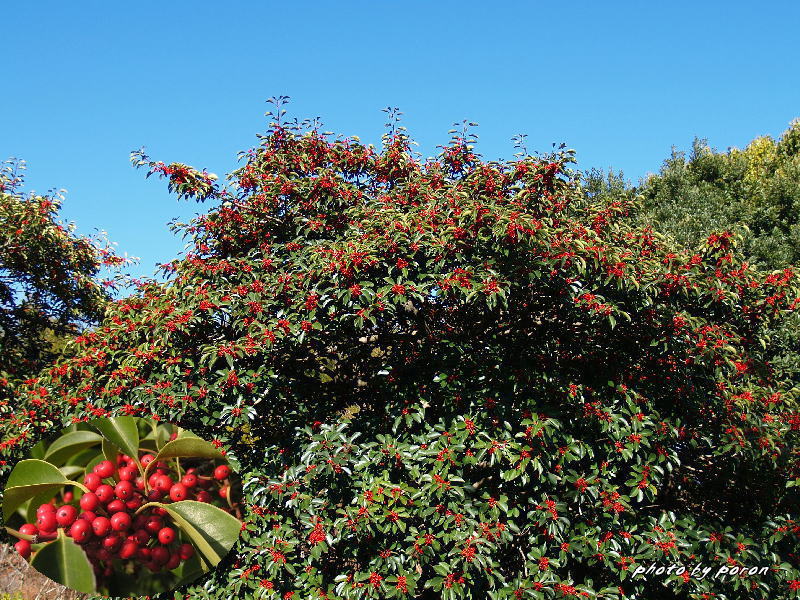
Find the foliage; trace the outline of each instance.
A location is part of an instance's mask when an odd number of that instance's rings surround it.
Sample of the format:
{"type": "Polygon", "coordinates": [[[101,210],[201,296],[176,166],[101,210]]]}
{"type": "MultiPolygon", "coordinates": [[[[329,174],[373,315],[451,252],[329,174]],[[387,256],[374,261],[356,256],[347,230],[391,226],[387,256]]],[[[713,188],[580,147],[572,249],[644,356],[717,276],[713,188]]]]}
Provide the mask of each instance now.
{"type": "Polygon", "coordinates": [[[2,414],[4,466],[10,471],[30,442],[73,418],[134,414],[177,422],[222,446],[243,479],[244,531],[230,556],[203,582],[185,589],[191,597],[296,598],[701,598],[790,598],[800,584],[797,550],[800,411],[790,368],[774,368],[769,333],[797,308],[799,291],[794,269],[767,274],[742,263],[735,234],[715,232],[693,253],[634,221],[629,200],[584,196],[570,149],[502,163],[481,161],[466,123],[433,161],[416,159],[393,111],[380,149],[283,121],[279,99],[275,122],[223,187],[207,175],[180,164],[165,165],[134,152],[133,161],[167,180],[179,195],[213,203],[207,213],[180,227],[193,243],[191,253],[167,265],[168,283],[145,283],[135,295],[116,302],[99,328],[75,339],[75,356],[62,360],[24,388],[24,407],[2,414]],[[750,577],[696,577],[689,573],[697,565],[768,567],[768,573],[750,577]],[[662,576],[633,576],[638,566],[682,564],[690,570],[662,576]]]}
{"type": "Polygon", "coordinates": [[[690,157],[674,150],[670,158],[665,161],[659,173],[648,177],[639,190],[644,200],[644,219],[657,223],[663,232],[673,234],[682,244],[695,245],[715,231],[737,228],[742,230],[744,241],[743,251],[747,259],[769,269],[779,269],[800,261],[800,120],[795,120],[777,142],[768,136],[756,138],[743,150],[732,148],[723,153],[711,149],[705,140],[695,139],[690,157]]]}
{"type": "Polygon", "coordinates": [[[117,255],[102,235],[90,237],[76,235],[74,225],[65,226],[57,219],[64,194],[24,195],[20,190],[23,180],[24,161],[7,161],[0,170],[0,401],[11,396],[16,383],[32,376],[63,353],[66,338],[75,336],[80,329],[102,319],[110,294],[122,280],[120,268],[131,260],[117,255]],[[100,275],[106,266],[116,273],[113,278],[102,281],[100,275]]]}
{"type": "Polygon", "coordinates": [[[242,524],[234,515],[242,516],[228,465],[218,449],[192,432],[153,421],[126,416],[71,425],[50,442],[41,441],[32,449],[30,458],[18,462],[9,476],[4,493],[3,510],[7,532],[17,539],[14,547],[41,573],[63,585],[85,593],[99,592],[111,596],[141,595],[166,592],[180,583],[192,581],[217,564],[237,540],[242,524]]]}

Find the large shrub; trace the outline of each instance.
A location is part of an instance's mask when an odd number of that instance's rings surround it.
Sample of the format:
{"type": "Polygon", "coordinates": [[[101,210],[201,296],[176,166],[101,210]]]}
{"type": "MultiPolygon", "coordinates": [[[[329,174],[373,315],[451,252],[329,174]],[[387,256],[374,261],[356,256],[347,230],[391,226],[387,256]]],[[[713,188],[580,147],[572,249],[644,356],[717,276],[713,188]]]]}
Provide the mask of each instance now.
{"type": "Polygon", "coordinates": [[[175,420],[222,447],[243,478],[246,528],[224,567],[187,593],[192,597],[324,598],[789,598],[798,587],[798,495],[800,418],[791,365],[777,370],[771,360],[783,350],[764,333],[796,307],[799,293],[794,270],[763,274],[739,262],[735,236],[713,234],[695,255],[630,222],[627,200],[588,199],[581,193],[570,150],[502,163],[483,162],[473,150],[468,131],[459,131],[436,159],[422,163],[410,152],[408,139],[393,121],[380,149],[277,121],[222,190],[213,176],[178,163],[164,165],[136,152],[134,162],[167,179],[176,194],[211,203],[209,211],[181,228],[192,240],[191,252],[167,265],[168,283],[150,283],[116,305],[97,329],[76,339],[76,355],[55,365],[27,387],[23,406],[3,414],[5,473],[11,469],[27,445],[70,420],[124,413],[175,420]],[[768,566],[766,575],[713,578],[718,568],[768,566]],[[638,566],[687,565],[684,574],[633,575],[638,566]],[[705,579],[689,574],[698,564],[715,568],[705,579]]]}

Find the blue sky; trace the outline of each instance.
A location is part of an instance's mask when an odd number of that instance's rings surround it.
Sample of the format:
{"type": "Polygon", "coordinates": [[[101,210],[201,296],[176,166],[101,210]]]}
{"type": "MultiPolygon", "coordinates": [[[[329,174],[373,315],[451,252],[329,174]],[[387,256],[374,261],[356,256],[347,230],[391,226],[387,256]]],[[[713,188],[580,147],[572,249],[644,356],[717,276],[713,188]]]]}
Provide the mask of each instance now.
{"type": "Polygon", "coordinates": [[[528,150],[547,151],[561,141],[577,151],[578,167],[622,170],[631,181],[657,170],[673,146],[687,150],[695,136],[707,138],[714,148],[742,147],[758,135],[779,136],[793,118],[800,117],[797,30],[799,2],[571,2],[373,1],[295,2],[30,2],[4,6],[0,23],[0,45],[4,90],[0,97],[0,160],[13,156],[27,160],[27,190],[68,189],[62,215],[85,233],[104,228],[122,251],[142,258],[134,273],[152,275],[156,263],[173,259],[184,246],[165,226],[173,217],[188,219],[203,206],[175,200],[160,181],[130,167],[129,152],[143,145],[154,160],[183,162],[223,175],[237,166],[236,153],[251,147],[268,125],[266,98],[290,95],[289,118],[321,117],[325,130],[379,144],[388,105],[403,110],[403,123],[425,157],[436,153],[454,122],[466,119],[479,123],[477,150],[488,160],[513,158],[512,136],[526,132],[528,150]]]}

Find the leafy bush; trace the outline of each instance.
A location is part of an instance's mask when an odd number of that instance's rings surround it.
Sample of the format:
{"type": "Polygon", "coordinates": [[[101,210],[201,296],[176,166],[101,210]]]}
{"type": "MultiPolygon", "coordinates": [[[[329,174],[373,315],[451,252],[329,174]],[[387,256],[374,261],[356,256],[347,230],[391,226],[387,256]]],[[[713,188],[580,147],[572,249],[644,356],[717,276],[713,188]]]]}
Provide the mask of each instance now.
{"type": "Polygon", "coordinates": [[[630,219],[628,200],[584,197],[569,149],[503,163],[483,162],[474,151],[468,127],[459,130],[435,160],[419,161],[392,113],[381,149],[283,122],[278,118],[223,188],[211,175],[184,165],[159,163],[135,152],[134,163],[167,180],[178,196],[213,203],[208,213],[177,227],[192,239],[188,255],[167,265],[167,284],[147,283],[134,295],[116,303],[98,329],[75,339],[75,356],[60,362],[25,387],[21,406],[3,415],[5,470],[9,472],[30,442],[71,419],[129,414],[175,421],[220,445],[243,479],[244,529],[229,559],[186,593],[193,597],[296,598],[703,598],[789,598],[800,585],[797,550],[800,413],[791,370],[772,367],[777,352],[767,333],[796,309],[800,294],[794,269],[767,274],[741,264],[736,237],[723,231],[710,236],[696,253],[683,250],[630,219]],[[712,576],[719,568],[768,567],[754,576],[712,576]],[[663,575],[635,575],[639,567],[671,565],[686,566],[663,575]],[[692,573],[702,565],[715,569],[707,578],[692,573]]]}
{"type": "Polygon", "coordinates": [[[14,546],[37,570],[63,585],[82,592],[98,592],[113,596],[138,595],[164,592],[183,582],[190,582],[219,562],[236,540],[241,528],[241,511],[231,492],[231,472],[219,450],[189,431],[130,416],[79,423],[64,430],[50,443],[41,442],[32,449],[31,457],[17,463],[8,480],[4,493],[3,513],[9,533],[18,539],[14,546]]]}

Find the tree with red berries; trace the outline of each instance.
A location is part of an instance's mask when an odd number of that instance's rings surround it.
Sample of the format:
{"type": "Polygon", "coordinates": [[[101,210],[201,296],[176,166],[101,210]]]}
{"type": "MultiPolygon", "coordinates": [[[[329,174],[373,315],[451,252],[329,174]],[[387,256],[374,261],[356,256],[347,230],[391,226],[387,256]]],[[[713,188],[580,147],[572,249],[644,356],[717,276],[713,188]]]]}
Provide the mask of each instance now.
{"type": "Polygon", "coordinates": [[[134,153],[134,163],[165,179],[179,196],[207,202],[209,210],[181,228],[194,241],[191,253],[168,264],[166,284],[149,283],[116,304],[99,327],[76,340],[76,354],[47,370],[24,390],[24,409],[3,414],[5,470],[11,470],[29,443],[71,419],[126,414],[173,420],[218,444],[242,475],[243,531],[233,551],[199,586],[182,589],[189,597],[450,598],[791,598],[800,575],[797,550],[800,533],[800,409],[790,367],[776,368],[768,332],[799,307],[797,271],[762,272],[741,262],[735,235],[716,232],[696,252],[684,250],[633,219],[629,199],[583,195],[569,149],[500,163],[481,160],[466,122],[436,158],[422,162],[392,112],[381,148],[283,121],[280,105],[270,129],[223,186],[206,173],[134,153]],[[697,566],[728,570],[718,577],[697,577],[697,566]]]}

